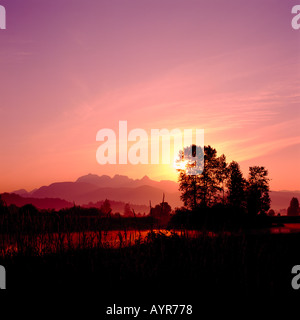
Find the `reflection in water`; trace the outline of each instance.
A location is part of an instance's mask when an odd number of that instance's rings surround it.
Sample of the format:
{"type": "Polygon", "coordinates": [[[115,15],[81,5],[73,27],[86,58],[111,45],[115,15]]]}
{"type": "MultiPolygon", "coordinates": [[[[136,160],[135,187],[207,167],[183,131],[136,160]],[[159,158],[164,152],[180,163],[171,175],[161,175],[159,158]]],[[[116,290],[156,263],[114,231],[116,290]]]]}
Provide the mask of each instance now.
{"type": "MultiPolygon", "coordinates": [[[[99,231],[72,232],[70,233],[51,233],[32,235],[0,235],[0,255],[5,255],[28,251],[38,255],[69,250],[103,247],[108,248],[116,248],[130,246],[147,241],[155,234],[159,234],[167,237],[171,235],[183,236],[187,238],[195,238],[201,236],[215,237],[217,234],[211,231],[203,233],[202,231],[192,230],[171,230],[159,229],[149,230],[121,230],[99,231]]],[[[282,226],[275,226],[271,228],[256,230],[251,230],[250,233],[255,234],[267,233],[270,234],[279,234],[300,233],[300,224],[295,224],[286,224],[282,226]]],[[[223,235],[231,235],[231,232],[223,232],[223,235]]]]}
{"type": "Polygon", "coordinates": [[[290,233],[299,233],[300,231],[300,224],[298,223],[288,223],[281,226],[277,226],[273,228],[271,228],[271,233],[275,234],[290,233]]]}
{"type": "MultiPolygon", "coordinates": [[[[156,229],[152,230],[149,229],[145,230],[121,230],[99,231],[72,232],[68,233],[52,233],[32,235],[14,236],[16,235],[0,235],[0,255],[12,254],[25,251],[29,249],[36,254],[43,254],[75,249],[102,247],[109,248],[115,248],[129,246],[144,242],[151,238],[155,234],[159,234],[167,237],[175,234],[179,236],[192,237],[196,237],[203,233],[199,231],[191,230],[179,230],[171,231],[163,229],[156,229]]],[[[209,236],[214,236],[214,232],[206,232],[205,234],[209,236]]]]}

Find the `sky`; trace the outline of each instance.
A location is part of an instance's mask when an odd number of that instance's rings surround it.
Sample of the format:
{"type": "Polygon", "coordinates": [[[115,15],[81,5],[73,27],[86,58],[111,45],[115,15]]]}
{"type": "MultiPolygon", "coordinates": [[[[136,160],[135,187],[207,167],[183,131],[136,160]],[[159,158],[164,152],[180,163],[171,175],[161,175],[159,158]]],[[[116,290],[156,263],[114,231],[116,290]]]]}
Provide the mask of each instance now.
{"type": "Polygon", "coordinates": [[[225,154],[228,162],[234,160],[239,162],[246,177],[249,165],[265,166],[269,171],[271,190],[299,190],[300,125],[300,30],[294,30],[291,25],[293,7],[298,1],[282,0],[97,0],[0,0],[0,4],[6,8],[7,29],[0,32],[0,192],[9,192],[22,188],[29,190],[58,181],[75,181],[79,176],[89,173],[113,175],[122,174],[141,179],[145,174],[154,180],[169,179],[176,180],[176,171],[172,165],[131,164],[101,165],[96,161],[96,152],[101,142],[95,140],[99,129],[111,128],[118,134],[119,121],[127,120],[128,130],[141,128],[150,134],[150,129],[204,129],[204,143],[217,149],[218,155],[225,154]]]}

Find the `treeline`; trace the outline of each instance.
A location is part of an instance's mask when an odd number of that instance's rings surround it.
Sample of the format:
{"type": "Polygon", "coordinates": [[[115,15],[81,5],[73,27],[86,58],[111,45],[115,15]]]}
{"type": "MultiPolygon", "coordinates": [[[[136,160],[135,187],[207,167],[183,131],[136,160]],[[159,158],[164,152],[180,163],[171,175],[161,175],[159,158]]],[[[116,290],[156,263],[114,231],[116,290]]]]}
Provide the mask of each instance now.
{"type": "MultiPolygon", "coordinates": [[[[212,227],[225,223],[237,226],[256,220],[255,217],[260,216],[265,216],[270,208],[269,185],[268,170],[262,166],[255,166],[249,167],[248,178],[244,177],[239,165],[235,160],[227,164],[225,155],[217,156],[217,150],[209,146],[204,146],[202,162],[192,164],[203,168],[202,174],[192,175],[187,174],[185,168],[178,169],[179,173],[179,189],[181,192],[181,199],[184,204],[184,208],[177,209],[175,214],[172,219],[172,224],[184,223],[188,223],[191,227],[206,223],[212,227]]],[[[184,149],[184,153],[191,154],[195,154],[196,146],[189,146],[189,150],[184,149]]]]}
{"type": "Polygon", "coordinates": [[[70,208],[62,209],[57,211],[53,210],[39,210],[34,206],[29,204],[19,207],[13,205],[7,206],[0,196],[0,234],[33,234],[57,232],[70,232],[108,230],[142,229],[146,229],[155,224],[155,219],[149,215],[145,216],[138,215],[134,216],[123,216],[118,213],[113,214],[108,200],[104,201],[100,208],[83,208],[79,206],[74,206],[70,208]]]}

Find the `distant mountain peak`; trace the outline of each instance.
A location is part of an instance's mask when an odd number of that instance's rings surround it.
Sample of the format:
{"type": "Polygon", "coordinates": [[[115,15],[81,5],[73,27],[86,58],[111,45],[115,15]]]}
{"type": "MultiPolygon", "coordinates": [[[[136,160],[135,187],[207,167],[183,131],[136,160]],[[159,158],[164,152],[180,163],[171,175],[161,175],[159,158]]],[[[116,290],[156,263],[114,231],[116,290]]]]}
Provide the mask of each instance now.
{"type": "Polygon", "coordinates": [[[121,175],[117,174],[111,179],[118,181],[128,181],[132,180],[127,176],[125,175],[121,175]]]}
{"type": "Polygon", "coordinates": [[[43,186],[34,191],[29,194],[24,190],[19,190],[20,195],[27,198],[29,197],[38,199],[49,198],[59,198],[67,201],[73,203],[73,201],[80,205],[106,199],[130,202],[138,204],[147,204],[150,199],[155,202],[160,201],[164,192],[171,205],[179,205],[178,187],[176,183],[171,181],[158,181],[152,180],[149,176],[145,175],[140,179],[134,179],[124,175],[117,174],[112,177],[107,175],[100,175],[89,173],[80,177],[76,181],[60,182],[55,182],[47,186],[43,186]]]}
{"type": "Polygon", "coordinates": [[[124,178],[130,179],[129,178],[129,177],[125,175],[115,174],[113,178],[121,178],[119,177],[124,178]]]}
{"type": "Polygon", "coordinates": [[[88,174],[80,177],[75,181],[78,182],[83,182],[92,184],[96,184],[97,185],[101,183],[106,182],[111,180],[111,177],[107,175],[102,175],[100,176],[96,174],[92,174],[90,173],[88,174]]]}
{"type": "Polygon", "coordinates": [[[20,190],[16,190],[12,192],[10,192],[18,195],[24,195],[28,194],[28,191],[24,189],[18,189],[20,190]]]}

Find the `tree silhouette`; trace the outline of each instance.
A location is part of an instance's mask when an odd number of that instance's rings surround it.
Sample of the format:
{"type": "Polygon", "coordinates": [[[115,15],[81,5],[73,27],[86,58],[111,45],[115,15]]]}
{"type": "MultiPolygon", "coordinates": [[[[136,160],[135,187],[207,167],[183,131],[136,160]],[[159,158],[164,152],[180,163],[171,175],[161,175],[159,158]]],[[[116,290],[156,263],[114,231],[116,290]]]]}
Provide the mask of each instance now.
{"type": "Polygon", "coordinates": [[[4,207],[5,205],[5,203],[3,199],[2,198],[1,193],[0,195],[0,208],[4,207]]]}
{"type": "Polygon", "coordinates": [[[203,173],[200,177],[200,189],[199,189],[201,201],[204,206],[211,206],[215,201],[222,190],[220,178],[225,173],[223,172],[225,155],[218,158],[216,149],[215,149],[210,146],[206,146],[208,147],[204,147],[204,168],[203,173]]]}
{"type": "Polygon", "coordinates": [[[132,211],[130,206],[129,203],[126,203],[124,207],[124,216],[127,217],[132,217],[133,215],[133,211],[132,211]]]}
{"type": "Polygon", "coordinates": [[[270,206],[269,188],[269,184],[268,171],[263,167],[258,166],[254,166],[249,168],[249,175],[247,183],[247,203],[248,213],[252,215],[257,215],[258,213],[265,214],[269,210],[270,206]]]}
{"type": "MultiPolygon", "coordinates": [[[[180,170],[179,179],[179,189],[181,192],[181,199],[186,207],[193,210],[200,206],[206,207],[212,205],[216,200],[222,191],[223,190],[223,182],[227,174],[226,171],[226,166],[225,156],[217,157],[217,150],[209,146],[204,146],[204,156],[201,154],[202,148],[197,146],[198,156],[200,159],[201,155],[203,160],[196,161],[196,164],[187,163],[186,166],[188,169],[179,166],[178,172],[180,170]],[[202,174],[189,175],[190,172],[189,168],[191,165],[193,169],[196,166],[201,166],[202,174]]],[[[179,155],[179,159],[186,162],[186,153],[189,157],[196,149],[196,145],[185,148],[179,155]]],[[[198,171],[194,169],[196,173],[198,171]]]]}
{"type": "Polygon", "coordinates": [[[185,150],[180,150],[178,157],[176,161],[177,169],[180,172],[179,177],[179,189],[182,193],[181,194],[181,199],[184,203],[184,205],[191,209],[195,209],[198,205],[198,186],[200,182],[199,180],[200,175],[194,173],[198,172],[202,172],[204,164],[203,161],[204,157],[202,148],[196,145],[192,145],[183,149],[185,150]],[[194,160],[196,155],[197,153],[197,157],[196,161],[194,160]]]}
{"type": "Polygon", "coordinates": [[[221,192],[222,196],[222,202],[224,205],[225,201],[225,189],[227,178],[228,180],[229,169],[226,162],[226,158],[224,154],[222,154],[218,159],[218,164],[216,172],[216,178],[219,184],[219,191],[221,192]]]}
{"type": "Polygon", "coordinates": [[[155,218],[162,219],[160,218],[165,218],[169,217],[169,216],[171,212],[171,207],[167,202],[163,202],[157,205],[153,208],[151,208],[151,213],[149,214],[155,218]]]}
{"type": "Polygon", "coordinates": [[[112,211],[110,203],[111,202],[107,199],[105,199],[104,203],[101,205],[100,210],[102,214],[106,215],[110,215],[112,211]]]}
{"type": "Polygon", "coordinates": [[[272,217],[275,216],[275,211],[272,209],[270,209],[268,213],[268,215],[272,217]]]}
{"type": "Polygon", "coordinates": [[[234,207],[245,207],[246,203],[245,202],[246,198],[245,197],[245,192],[246,180],[244,179],[238,163],[234,161],[233,161],[229,164],[228,169],[228,179],[226,185],[228,189],[228,196],[227,198],[228,204],[234,207]]]}
{"type": "Polygon", "coordinates": [[[150,216],[157,220],[158,222],[162,224],[166,224],[169,221],[171,212],[171,207],[164,199],[165,195],[163,193],[163,198],[161,203],[157,205],[153,208],[150,208],[150,216]]]}
{"type": "Polygon", "coordinates": [[[184,172],[180,172],[179,179],[179,190],[181,191],[181,195],[180,197],[183,202],[185,206],[193,210],[196,209],[199,203],[198,191],[199,177],[195,176],[188,175],[184,172]]]}
{"type": "Polygon", "coordinates": [[[298,198],[294,197],[293,197],[290,202],[290,206],[288,207],[287,214],[289,216],[295,216],[299,215],[300,211],[298,198]]]}
{"type": "Polygon", "coordinates": [[[175,161],[175,165],[177,169],[179,172],[183,172],[188,175],[197,175],[201,174],[204,168],[204,159],[203,148],[200,147],[193,144],[193,145],[186,147],[182,150],[180,150],[178,155],[175,161]]]}

